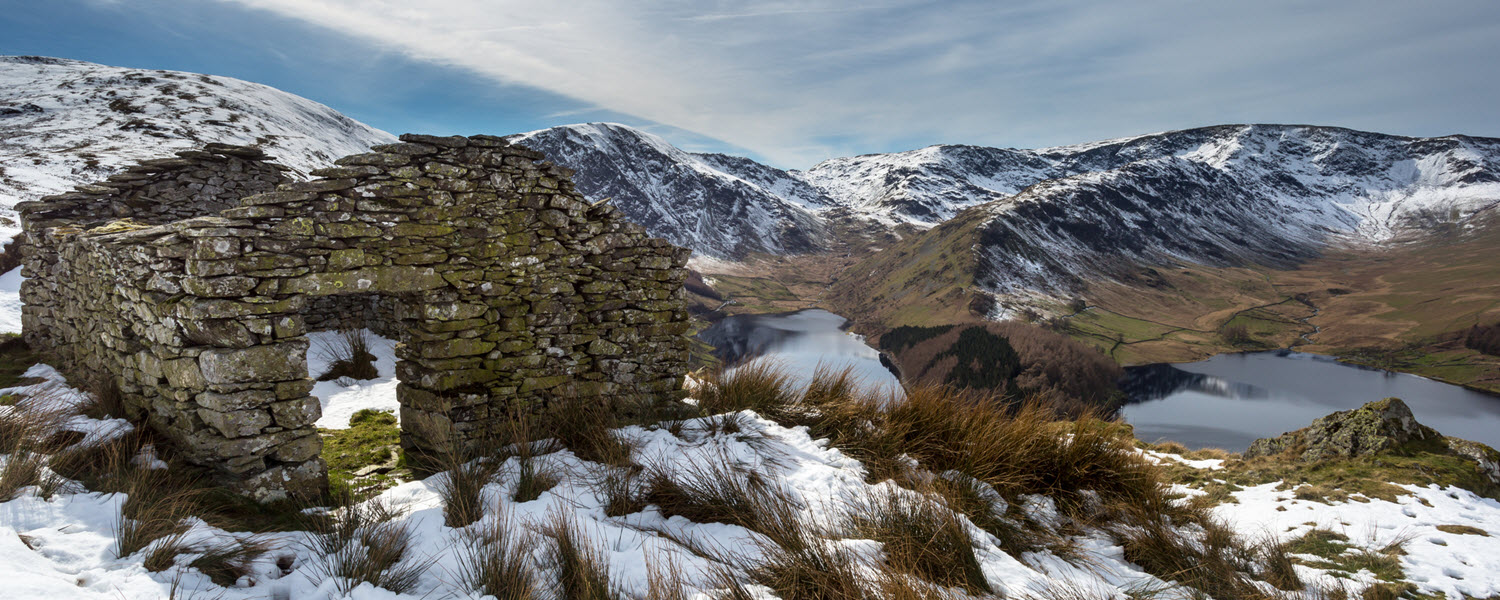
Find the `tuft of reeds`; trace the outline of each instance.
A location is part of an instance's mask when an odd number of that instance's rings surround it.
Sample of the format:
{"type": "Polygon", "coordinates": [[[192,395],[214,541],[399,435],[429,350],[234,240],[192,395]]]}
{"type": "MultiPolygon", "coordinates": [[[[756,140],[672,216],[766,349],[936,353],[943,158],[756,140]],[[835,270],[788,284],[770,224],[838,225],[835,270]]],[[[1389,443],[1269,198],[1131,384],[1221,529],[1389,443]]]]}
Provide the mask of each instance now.
{"type": "Polygon", "coordinates": [[[974,552],[974,542],[964,524],[946,507],[925,494],[889,489],[851,504],[846,511],[847,525],[853,534],[880,542],[883,546],[888,564],[894,568],[912,573],[941,586],[962,588],[972,594],[992,592],[974,552]]]}
{"type": "Polygon", "coordinates": [[[457,576],[462,585],[469,591],[501,600],[532,600],[538,597],[537,582],[531,557],[536,545],[536,538],[526,531],[513,527],[508,514],[503,511],[477,530],[464,533],[458,553],[457,576]]]}
{"type": "Polygon", "coordinates": [[[594,489],[595,494],[601,499],[606,516],[617,517],[642,512],[649,504],[645,497],[646,491],[643,487],[635,471],[624,469],[614,469],[605,473],[599,480],[594,489]]]}
{"type": "Polygon", "coordinates": [[[190,562],[189,566],[198,570],[210,578],[216,584],[223,587],[232,587],[242,578],[252,573],[252,562],[258,557],[270,550],[270,542],[261,536],[250,536],[219,541],[202,550],[197,557],[190,562]]]}
{"type": "Polygon", "coordinates": [[[533,458],[527,458],[519,461],[518,470],[513,497],[516,502],[529,502],[537,499],[544,493],[552,489],[560,482],[561,478],[557,470],[541,459],[533,458]]]}
{"type": "Polygon", "coordinates": [[[717,414],[750,410],[768,418],[776,419],[794,407],[799,399],[789,375],[774,362],[765,360],[757,360],[740,364],[736,367],[711,374],[697,393],[700,409],[707,414],[717,414]]]}
{"type": "Polygon", "coordinates": [[[547,523],[542,526],[541,533],[552,540],[547,551],[557,580],[556,597],[562,600],[620,600],[623,596],[611,580],[608,562],[571,516],[562,509],[553,511],[547,523]]]}
{"type": "Polygon", "coordinates": [[[318,375],[317,381],[331,381],[343,378],[358,380],[378,379],[379,373],[375,363],[378,358],[369,351],[369,339],[364,329],[348,329],[339,331],[337,336],[319,340],[314,351],[328,366],[327,371],[318,375]]]}
{"type": "MultiPolygon", "coordinates": [[[[184,520],[204,513],[204,491],[188,484],[165,470],[122,468],[115,477],[119,478],[114,489],[127,495],[115,524],[115,556],[123,558],[144,549],[153,541],[183,533],[187,528],[184,520]]],[[[112,464],[119,459],[111,459],[112,464]]]]}
{"type": "Polygon", "coordinates": [[[755,472],[738,465],[727,457],[703,461],[687,461],[684,465],[672,467],[662,464],[648,465],[644,474],[645,493],[641,500],[658,508],[664,516],[680,516],[698,523],[721,523],[741,526],[783,543],[783,533],[777,529],[783,515],[793,514],[801,508],[782,489],[755,472]]]}
{"type": "Polygon", "coordinates": [[[581,459],[588,461],[616,467],[631,467],[635,449],[630,443],[616,435],[613,430],[621,425],[618,415],[612,409],[611,403],[576,397],[559,398],[559,405],[547,419],[545,432],[581,459]]]}
{"type": "Polygon", "coordinates": [[[484,516],[483,488],[492,482],[497,471],[497,462],[486,458],[479,458],[465,461],[461,452],[448,452],[441,462],[446,468],[436,485],[436,491],[443,500],[443,511],[446,526],[455,528],[464,527],[477,521],[484,516]]]}
{"type": "Polygon", "coordinates": [[[338,592],[345,596],[363,581],[399,594],[415,589],[421,577],[433,563],[433,558],[420,559],[408,556],[413,540],[413,533],[407,523],[395,521],[400,515],[377,500],[358,503],[350,499],[326,519],[317,520],[314,541],[310,548],[314,573],[325,580],[332,579],[338,592]]]}
{"type": "Polygon", "coordinates": [[[664,554],[658,555],[647,555],[645,559],[647,574],[647,588],[644,600],[688,600],[688,585],[679,565],[670,556],[664,554]]]}
{"type": "Polygon", "coordinates": [[[1281,590],[1294,591],[1303,589],[1305,584],[1296,572],[1295,564],[1289,555],[1288,543],[1279,541],[1273,536],[1268,536],[1255,546],[1260,568],[1260,579],[1281,590]]]}

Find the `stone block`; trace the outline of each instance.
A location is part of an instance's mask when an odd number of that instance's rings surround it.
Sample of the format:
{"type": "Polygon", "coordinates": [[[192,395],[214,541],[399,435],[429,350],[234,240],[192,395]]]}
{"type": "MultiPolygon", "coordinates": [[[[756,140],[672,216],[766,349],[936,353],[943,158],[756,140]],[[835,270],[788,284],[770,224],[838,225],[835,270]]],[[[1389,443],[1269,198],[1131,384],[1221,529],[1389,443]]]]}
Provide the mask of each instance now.
{"type": "Polygon", "coordinates": [[[199,365],[205,380],[210,383],[271,382],[302,379],[306,377],[306,353],[309,342],[303,340],[238,349],[220,349],[204,351],[198,358],[199,365]]]}
{"type": "Polygon", "coordinates": [[[272,415],[263,410],[247,410],[228,412],[222,412],[206,409],[199,409],[196,414],[206,423],[226,437],[233,438],[247,437],[258,434],[263,429],[272,423],[272,415]]]}

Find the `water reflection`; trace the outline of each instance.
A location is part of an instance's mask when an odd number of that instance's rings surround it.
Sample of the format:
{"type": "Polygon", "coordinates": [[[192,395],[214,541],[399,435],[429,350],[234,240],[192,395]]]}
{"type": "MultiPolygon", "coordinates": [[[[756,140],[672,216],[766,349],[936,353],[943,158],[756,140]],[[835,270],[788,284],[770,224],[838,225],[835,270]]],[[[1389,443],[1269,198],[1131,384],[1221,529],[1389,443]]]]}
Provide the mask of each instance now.
{"type": "Polygon", "coordinates": [[[871,388],[894,387],[898,381],[891,370],[885,366],[878,352],[863,342],[863,338],[850,334],[843,330],[847,323],[845,318],[821,309],[809,309],[789,313],[730,316],[700,332],[697,337],[716,348],[714,355],[730,366],[756,357],[775,361],[800,382],[808,380],[819,365],[834,369],[850,368],[863,385],[871,388]]]}
{"type": "Polygon", "coordinates": [[[1253,440],[1306,426],[1315,418],[1337,410],[1345,410],[1386,397],[1400,397],[1410,405],[1418,420],[1448,435],[1474,440],[1494,446],[1500,443],[1500,398],[1419,377],[1344,364],[1327,357],[1286,351],[1221,355],[1202,362],[1173,365],[1160,364],[1129,368],[1122,387],[1131,401],[1121,412],[1136,429],[1137,436],[1147,441],[1170,439],[1192,447],[1221,447],[1239,452],[1253,440]]]}

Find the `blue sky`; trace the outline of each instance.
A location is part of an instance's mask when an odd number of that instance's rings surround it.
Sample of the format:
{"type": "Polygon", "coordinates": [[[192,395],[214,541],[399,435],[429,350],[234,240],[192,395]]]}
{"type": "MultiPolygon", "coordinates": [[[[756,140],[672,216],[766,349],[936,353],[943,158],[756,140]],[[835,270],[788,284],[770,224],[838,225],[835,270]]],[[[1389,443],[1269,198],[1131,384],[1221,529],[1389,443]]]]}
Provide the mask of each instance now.
{"type": "Polygon", "coordinates": [[[802,168],[832,156],[903,150],[940,142],[1035,148],[1219,123],[1264,122],[1328,124],[1407,135],[1500,134],[1500,3],[1451,1],[1257,2],[982,2],[898,0],[773,2],[674,0],[540,2],[500,0],[0,0],[0,53],[60,56],[122,66],[203,72],[260,82],[323,102],[359,120],[389,131],[503,134],[574,122],[608,120],[644,127],[687,149],[745,154],[783,167],[802,168]]]}

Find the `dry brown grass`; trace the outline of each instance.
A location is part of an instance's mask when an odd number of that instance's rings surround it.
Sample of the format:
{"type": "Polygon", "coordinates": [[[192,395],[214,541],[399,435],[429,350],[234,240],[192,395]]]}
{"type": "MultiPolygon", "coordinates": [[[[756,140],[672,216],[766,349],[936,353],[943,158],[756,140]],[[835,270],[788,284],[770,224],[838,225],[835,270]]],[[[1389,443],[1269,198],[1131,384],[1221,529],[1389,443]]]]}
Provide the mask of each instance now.
{"type": "Polygon", "coordinates": [[[484,516],[483,488],[493,482],[498,468],[498,462],[488,458],[477,458],[465,461],[460,453],[451,451],[444,461],[446,471],[437,482],[435,490],[443,500],[443,510],[446,526],[455,528],[464,527],[477,521],[484,516]]]}
{"type": "Polygon", "coordinates": [[[696,395],[699,401],[699,407],[707,414],[714,415],[745,410],[751,410],[763,416],[774,419],[795,406],[799,398],[788,374],[773,361],[759,360],[745,363],[731,369],[718,371],[707,378],[706,384],[699,389],[696,395]]]}
{"type": "Polygon", "coordinates": [[[339,594],[346,595],[363,581],[399,594],[413,590],[434,559],[409,556],[413,540],[413,532],[406,522],[395,521],[401,515],[376,500],[359,503],[349,499],[346,504],[335,509],[328,518],[316,521],[314,541],[310,548],[313,572],[324,580],[332,579],[339,594]]]}
{"type": "Polygon", "coordinates": [[[513,498],[517,502],[529,502],[537,499],[544,493],[555,487],[560,482],[561,477],[558,471],[548,463],[538,458],[520,459],[513,498]]]}
{"type": "Polygon", "coordinates": [[[540,596],[531,557],[538,541],[530,532],[513,526],[508,513],[502,512],[481,528],[466,533],[459,548],[456,574],[459,581],[468,591],[502,600],[532,600],[540,596]]]}
{"type": "Polygon", "coordinates": [[[556,509],[540,532],[551,540],[548,551],[557,582],[556,597],[560,600],[619,600],[623,597],[617,586],[611,579],[609,566],[605,557],[581,529],[576,521],[562,509],[556,509]]]}
{"type": "MultiPolygon", "coordinates": [[[[831,445],[864,462],[872,474],[888,476],[904,487],[940,494],[946,504],[1001,540],[1002,548],[1017,555],[1041,548],[1068,555],[1069,537],[1012,515],[998,515],[996,495],[1003,499],[1033,494],[1055,499],[1069,528],[1100,528],[1119,539],[1129,560],[1163,579],[1174,580],[1223,600],[1266,597],[1251,581],[1255,573],[1291,586],[1282,553],[1247,546],[1200,508],[1177,505],[1167,496],[1161,469],[1141,456],[1127,426],[1085,415],[1061,420],[1051,407],[1038,402],[1009,403],[991,395],[936,386],[908,386],[902,399],[856,393],[833,372],[824,372],[800,398],[756,388],[756,398],[776,397],[784,405],[757,408],[788,425],[807,425],[814,436],[830,438],[831,445]]],[[[817,569],[836,574],[847,559],[821,545],[811,548],[799,541],[800,526],[781,532],[774,524],[795,523],[795,519],[774,519],[776,502],[748,502],[765,516],[755,528],[773,532],[766,562],[776,568],[748,569],[749,581],[794,590],[804,571],[817,569]]],[[[902,559],[888,564],[920,573],[922,547],[910,530],[911,553],[894,544],[902,559]]],[[[961,542],[943,544],[950,572],[936,577],[952,577],[961,542]]],[[[855,596],[870,593],[859,586],[841,589],[837,576],[823,584],[855,596]]],[[[912,531],[924,521],[943,522],[912,514],[899,519],[912,531]]],[[[724,397],[719,406],[736,409],[752,403],[724,397]]],[[[745,518],[726,515],[698,515],[731,523],[745,518]]],[[[757,372],[758,382],[776,381],[775,373],[757,372]]],[[[878,512],[866,507],[864,520],[879,521],[878,512]]],[[[714,481],[735,481],[729,474],[715,473],[714,481]]],[[[966,576],[964,584],[982,590],[966,576]]],[[[719,507],[734,504],[717,499],[719,507]]]]}
{"type": "Polygon", "coordinates": [[[883,545],[887,564],[898,570],[912,573],[940,586],[961,588],[972,594],[992,592],[974,552],[974,542],[969,535],[967,527],[946,507],[925,494],[887,491],[854,503],[847,508],[848,527],[854,535],[875,540],[883,545]]]}
{"type": "Polygon", "coordinates": [[[787,516],[801,509],[780,487],[768,481],[758,473],[737,465],[726,456],[706,461],[691,461],[681,466],[650,465],[645,472],[644,494],[641,500],[658,508],[665,517],[679,516],[698,523],[720,523],[737,525],[767,536],[780,543],[785,533],[777,528],[787,521],[787,516]]]}
{"type": "Polygon", "coordinates": [[[220,541],[201,550],[200,555],[189,563],[190,567],[197,569],[208,577],[216,584],[223,587],[232,587],[242,578],[252,573],[252,561],[271,549],[269,541],[259,535],[220,541]]]}
{"type": "Polygon", "coordinates": [[[550,436],[581,459],[592,462],[619,467],[632,466],[635,449],[629,442],[616,435],[613,430],[622,424],[612,405],[607,402],[600,402],[596,399],[562,398],[556,410],[546,418],[544,433],[550,436]]]}

